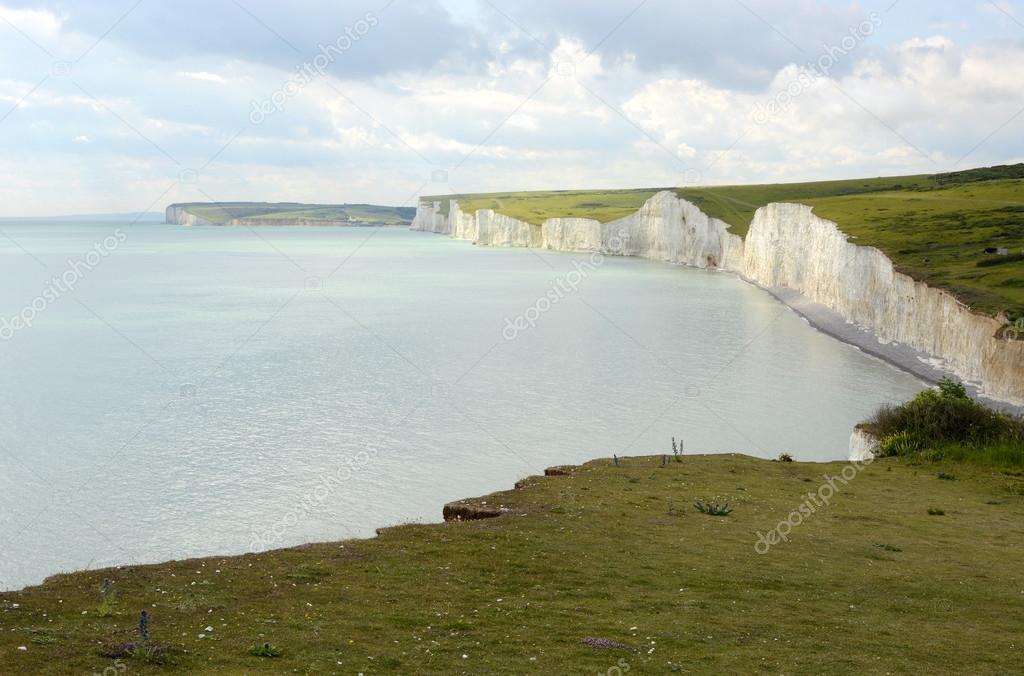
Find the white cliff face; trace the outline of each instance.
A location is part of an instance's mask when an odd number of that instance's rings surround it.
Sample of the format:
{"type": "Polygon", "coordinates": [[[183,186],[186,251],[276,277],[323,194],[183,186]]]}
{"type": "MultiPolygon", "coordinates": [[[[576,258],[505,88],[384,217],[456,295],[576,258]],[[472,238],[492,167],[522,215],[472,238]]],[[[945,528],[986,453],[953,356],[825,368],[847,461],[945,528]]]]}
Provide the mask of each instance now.
{"type": "Polygon", "coordinates": [[[853,245],[835,223],[816,216],[808,205],[771,204],[758,210],[745,240],[729,232],[725,223],[707,216],[694,205],[665,190],[655,195],[633,215],[607,223],[581,218],[551,218],[538,227],[485,209],[466,215],[453,200],[448,217],[442,215],[440,202],[421,202],[411,229],[441,233],[483,245],[533,247],[579,252],[601,252],[642,257],[702,268],[714,268],[733,272],[764,288],[790,288],[875,334],[880,340],[901,343],[942,359],[946,368],[964,380],[978,383],[983,394],[1016,405],[1024,405],[1024,341],[1008,341],[995,338],[1001,324],[993,318],[974,313],[948,294],[895,271],[892,262],[878,249],[853,245]]]}
{"type": "Polygon", "coordinates": [[[188,226],[205,225],[209,225],[210,222],[195,216],[187,211],[184,207],[172,205],[166,208],[165,213],[165,223],[188,226]]]}
{"type": "Polygon", "coordinates": [[[439,234],[450,234],[447,217],[441,213],[441,202],[420,202],[417,211],[416,215],[410,227],[415,230],[438,233],[439,234]]]}
{"type": "Polygon", "coordinates": [[[873,435],[864,430],[858,428],[854,430],[851,436],[849,444],[849,460],[855,462],[864,462],[873,460],[878,447],[878,439],[873,435]]]}
{"type": "Polygon", "coordinates": [[[772,204],[757,211],[745,244],[744,275],[765,287],[789,287],[841,314],[844,318],[869,330],[883,340],[905,344],[944,360],[946,368],[967,381],[979,383],[983,394],[1019,405],[1024,397],[1024,343],[995,338],[1001,322],[974,312],[947,293],[896,271],[890,259],[876,248],[853,245],[833,222],[814,216],[810,207],[792,204],[772,204]]]}
{"type": "Polygon", "coordinates": [[[474,217],[463,214],[460,209],[460,222],[469,224],[465,227],[460,227],[461,231],[470,232],[473,227],[472,223],[475,219],[475,241],[485,242],[492,246],[531,247],[538,248],[543,246],[542,230],[541,226],[535,226],[489,210],[479,210],[474,217]]]}
{"type": "Polygon", "coordinates": [[[606,232],[613,232],[613,224],[609,223],[607,228],[597,220],[578,218],[559,218],[546,220],[541,227],[543,243],[543,248],[560,251],[583,252],[594,252],[603,250],[607,239],[606,232]]]}
{"type": "Polygon", "coordinates": [[[661,192],[652,197],[638,212],[624,218],[606,223],[584,218],[552,218],[543,223],[540,230],[542,247],[553,250],[583,252],[603,252],[618,255],[634,256],[704,268],[732,268],[733,263],[741,263],[743,242],[740,237],[727,232],[727,225],[719,220],[710,218],[690,203],[679,199],[671,192],[661,192]]]}

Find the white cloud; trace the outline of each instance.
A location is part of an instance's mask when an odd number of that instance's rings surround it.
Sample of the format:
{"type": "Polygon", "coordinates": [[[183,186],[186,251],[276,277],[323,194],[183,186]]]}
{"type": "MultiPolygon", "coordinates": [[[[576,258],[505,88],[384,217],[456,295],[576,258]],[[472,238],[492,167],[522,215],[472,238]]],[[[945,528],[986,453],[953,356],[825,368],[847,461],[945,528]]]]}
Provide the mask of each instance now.
{"type": "Polygon", "coordinates": [[[725,179],[757,178],[779,180],[844,175],[943,170],[1024,106],[1024,92],[1014,80],[1014,67],[1024,59],[1024,50],[962,50],[945,37],[931,37],[908,41],[896,47],[887,60],[860,62],[846,77],[812,79],[800,85],[793,96],[789,84],[799,81],[801,70],[794,66],[781,69],[767,93],[759,96],[716,88],[700,81],[664,79],[646,85],[623,106],[633,119],[671,149],[681,141],[694,144],[707,165],[731,145],[730,138],[738,142],[736,148],[715,164],[714,170],[725,179]]]}
{"type": "Polygon", "coordinates": [[[60,18],[53,12],[42,9],[16,9],[0,5],[0,24],[5,24],[13,30],[36,40],[49,40],[55,37],[60,32],[62,25],[60,18]]]}
{"type": "Polygon", "coordinates": [[[203,71],[191,72],[179,71],[177,75],[184,78],[201,81],[223,84],[227,82],[225,78],[216,74],[203,71]]]}

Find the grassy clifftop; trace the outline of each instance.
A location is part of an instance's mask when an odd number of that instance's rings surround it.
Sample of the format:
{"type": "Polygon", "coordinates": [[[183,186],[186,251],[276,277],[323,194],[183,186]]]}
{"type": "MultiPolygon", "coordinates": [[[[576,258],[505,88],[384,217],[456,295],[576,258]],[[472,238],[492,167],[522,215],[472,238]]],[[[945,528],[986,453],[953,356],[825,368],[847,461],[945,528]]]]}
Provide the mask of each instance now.
{"type": "Polygon", "coordinates": [[[865,674],[928,673],[1002,674],[1018,671],[1024,624],[1024,563],[1019,556],[1024,520],[1024,479],[961,464],[919,464],[887,458],[867,466],[846,484],[834,481],[834,495],[764,553],[757,553],[758,533],[766,534],[829,484],[822,475],[841,475],[846,465],[767,462],[740,456],[687,456],[679,463],[661,457],[595,461],[559,476],[531,477],[512,490],[470,502],[506,510],[498,519],[386,529],[376,539],[315,545],[257,555],[215,558],[58,576],[38,587],[0,594],[0,671],[7,673],[95,673],[120,665],[122,673],[331,673],[400,674],[615,673],[626,664],[634,674],[709,673],[865,674]],[[697,513],[694,499],[729,501],[734,511],[724,518],[697,513]],[[103,658],[135,642],[158,650],[103,658]],[[144,608],[150,643],[142,642],[137,627],[144,608]]]}
{"type": "Polygon", "coordinates": [[[239,221],[243,223],[278,223],[285,225],[292,223],[343,223],[377,225],[408,225],[415,215],[415,207],[390,207],[364,204],[322,205],[291,203],[224,202],[220,203],[192,203],[169,205],[183,209],[188,213],[215,224],[224,224],[230,221],[239,221]]]}
{"type": "MultiPolygon", "coordinates": [[[[1013,254],[1024,252],[1024,164],[943,174],[806,183],[671,189],[681,197],[693,202],[707,213],[728,223],[732,232],[745,236],[757,208],[772,202],[796,202],[811,205],[819,216],[835,221],[858,244],[877,247],[886,253],[901,271],[931,285],[946,289],[977,310],[993,314],[1005,310],[1015,317],[1024,315],[1024,261],[1021,256],[1001,258],[984,253],[987,248],[1007,248],[1013,254]]],[[[446,203],[456,197],[463,209],[470,211],[486,208],[532,223],[541,224],[546,218],[564,216],[587,217],[606,222],[632,214],[658,190],[646,190],[501,193],[432,197],[446,203]]]]}

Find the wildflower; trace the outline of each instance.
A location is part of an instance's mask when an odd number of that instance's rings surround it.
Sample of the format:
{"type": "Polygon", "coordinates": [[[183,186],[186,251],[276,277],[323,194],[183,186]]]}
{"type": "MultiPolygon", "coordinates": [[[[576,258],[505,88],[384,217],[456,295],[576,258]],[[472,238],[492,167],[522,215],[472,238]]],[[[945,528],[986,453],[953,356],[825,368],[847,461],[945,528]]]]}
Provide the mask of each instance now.
{"type": "Polygon", "coordinates": [[[631,651],[633,649],[626,645],[609,639],[588,637],[582,640],[582,642],[592,648],[597,649],[609,649],[631,651]]]}
{"type": "Polygon", "coordinates": [[[148,642],[149,640],[148,614],[146,610],[141,610],[138,626],[138,632],[143,641],[148,642]]]}

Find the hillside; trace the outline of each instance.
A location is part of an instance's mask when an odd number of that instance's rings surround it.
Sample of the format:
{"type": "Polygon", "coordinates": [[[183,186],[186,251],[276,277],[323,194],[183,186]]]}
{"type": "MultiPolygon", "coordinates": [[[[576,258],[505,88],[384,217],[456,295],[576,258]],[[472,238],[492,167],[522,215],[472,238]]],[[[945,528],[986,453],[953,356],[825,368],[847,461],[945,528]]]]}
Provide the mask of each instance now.
{"type": "Polygon", "coordinates": [[[194,220],[199,223],[217,225],[362,225],[366,226],[409,225],[415,214],[415,207],[392,207],[362,204],[319,205],[313,204],[287,203],[221,202],[217,203],[184,203],[170,205],[167,209],[167,222],[183,224],[187,220],[194,220]]]}
{"type": "MultiPolygon", "coordinates": [[[[892,259],[899,270],[933,286],[946,289],[977,310],[994,315],[1004,311],[1015,317],[1024,316],[1024,223],[1024,164],[941,174],[807,183],[671,189],[679,196],[696,204],[705,212],[728,223],[732,232],[745,235],[757,209],[772,202],[795,202],[810,205],[822,217],[835,221],[857,244],[877,247],[892,259]],[[1011,256],[993,256],[986,249],[1008,248],[1011,256]]],[[[457,199],[464,212],[489,209],[536,225],[551,217],[584,217],[607,222],[631,215],[660,189],[642,190],[521,192],[436,196],[423,199],[441,201],[443,210],[451,199],[457,199]]]]}
{"type": "Polygon", "coordinates": [[[114,668],[133,673],[551,674],[610,673],[626,664],[634,674],[696,673],[877,674],[895,673],[1002,674],[1019,671],[1024,618],[1018,611],[1024,592],[1024,565],[1018,551],[1024,519],[1024,483],[1019,476],[967,465],[880,460],[858,470],[847,486],[835,480],[835,494],[776,545],[757,547],[760,533],[767,533],[815,494],[825,496],[831,477],[855,469],[842,463],[822,465],[757,460],[741,456],[655,457],[598,461],[519,482],[514,490],[468,502],[503,511],[498,519],[385,528],[376,539],[321,544],[280,551],[60,575],[35,588],[0,594],[0,662],[3,673],[92,673],[114,668]],[[734,511],[726,517],[705,516],[692,506],[696,499],[729,502],[734,511]],[[137,633],[141,610],[147,611],[148,644],[137,633]]]}

